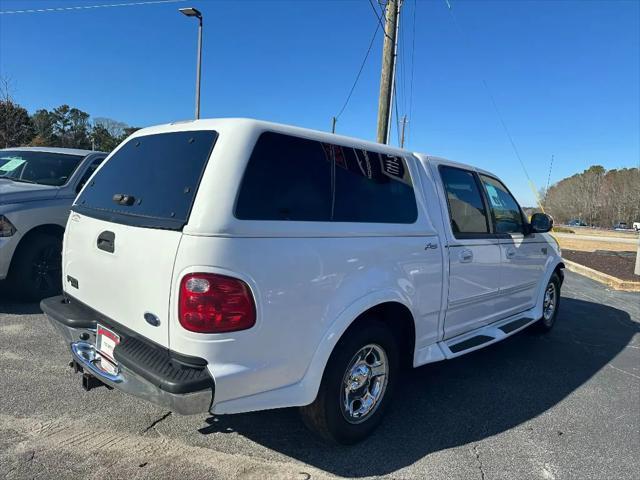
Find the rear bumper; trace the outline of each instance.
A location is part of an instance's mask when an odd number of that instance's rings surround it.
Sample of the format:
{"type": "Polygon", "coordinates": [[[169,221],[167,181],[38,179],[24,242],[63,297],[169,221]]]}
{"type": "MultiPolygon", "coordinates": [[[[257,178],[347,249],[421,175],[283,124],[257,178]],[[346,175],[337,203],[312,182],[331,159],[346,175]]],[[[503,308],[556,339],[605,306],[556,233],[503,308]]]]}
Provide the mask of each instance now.
{"type": "Polygon", "coordinates": [[[185,415],[210,412],[213,401],[215,388],[214,383],[203,359],[179,355],[138,336],[116,322],[105,318],[85,305],[62,296],[42,300],[41,308],[53,326],[62,336],[69,347],[74,360],[84,371],[100,380],[104,384],[168,409],[176,413],[185,415]],[[112,329],[121,336],[121,343],[113,352],[118,364],[116,370],[106,371],[100,367],[100,354],[95,350],[96,323],[102,324],[112,329]]]}

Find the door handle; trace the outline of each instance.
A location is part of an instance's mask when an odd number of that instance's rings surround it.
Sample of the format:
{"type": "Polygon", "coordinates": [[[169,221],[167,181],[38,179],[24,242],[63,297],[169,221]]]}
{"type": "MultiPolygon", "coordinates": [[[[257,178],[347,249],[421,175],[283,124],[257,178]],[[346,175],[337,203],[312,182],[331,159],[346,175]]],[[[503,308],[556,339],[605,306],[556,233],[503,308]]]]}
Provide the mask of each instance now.
{"type": "Polygon", "coordinates": [[[108,231],[104,231],[98,236],[97,241],[97,248],[101,250],[105,251],[109,253],[114,253],[115,247],[115,233],[108,231]]]}
{"type": "Polygon", "coordinates": [[[516,255],[516,250],[512,248],[508,248],[506,251],[506,257],[507,259],[511,259],[515,257],[516,255]]]}
{"type": "Polygon", "coordinates": [[[472,261],[473,257],[473,253],[470,249],[465,249],[460,252],[459,256],[461,264],[462,263],[468,263],[472,261]]]}

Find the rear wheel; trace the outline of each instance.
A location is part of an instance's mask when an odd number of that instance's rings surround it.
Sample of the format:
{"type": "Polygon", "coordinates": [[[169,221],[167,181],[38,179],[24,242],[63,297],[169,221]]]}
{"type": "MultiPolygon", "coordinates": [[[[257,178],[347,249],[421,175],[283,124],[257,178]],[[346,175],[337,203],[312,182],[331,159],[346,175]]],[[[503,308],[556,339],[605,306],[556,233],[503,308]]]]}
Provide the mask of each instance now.
{"type": "Polygon", "coordinates": [[[18,248],[13,259],[9,276],[9,287],[16,296],[28,301],[35,301],[58,294],[61,289],[61,260],[62,242],[60,238],[49,234],[39,234],[26,239],[18,248]]]}
{"type": "Polygon", "coordinates": [[[358,324],[348,331],[338,344],[328,362],[316,400],[310,405],[301,408],[301,414],[306,425],[326,440],[342,444],[353,444],[367,437],[379,424],[390,400],[398,370],[398,350],[393,332],[381,322],[372,319],[358,324]]]}
{"type": "Polygon", "coordinates": [[[543,315],[535,325],[536,329],[541,332],[547,332],[551,330],[555,324],[556,319],[560,302],[560,296],[561,282],[556,272],[551,277],[545,289],[543,300],[543,315]]]}

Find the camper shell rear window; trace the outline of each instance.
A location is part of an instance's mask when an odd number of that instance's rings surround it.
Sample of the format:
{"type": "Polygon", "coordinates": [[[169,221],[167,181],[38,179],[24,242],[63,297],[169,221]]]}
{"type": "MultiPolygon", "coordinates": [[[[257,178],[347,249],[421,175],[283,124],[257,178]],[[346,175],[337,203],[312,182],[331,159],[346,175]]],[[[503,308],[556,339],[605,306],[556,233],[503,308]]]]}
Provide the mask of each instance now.
{"type": "Polygon", "coordinates": [[[143,227],[181,230],[187,222],[199,184],[218,135],[216,131],[183,131],[135,137],[129,140],[113,154],[91,179],[75,202],[73,210],[82,214],[116,223],[143,227]]]}

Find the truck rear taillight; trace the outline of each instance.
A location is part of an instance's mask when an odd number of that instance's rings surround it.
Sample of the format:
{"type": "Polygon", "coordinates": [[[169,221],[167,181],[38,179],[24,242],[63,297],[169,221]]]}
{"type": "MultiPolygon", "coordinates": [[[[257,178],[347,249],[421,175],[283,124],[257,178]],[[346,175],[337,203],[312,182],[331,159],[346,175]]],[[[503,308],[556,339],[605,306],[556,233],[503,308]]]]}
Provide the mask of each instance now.
{"type": "Polygon", "coordinates": [[[179,322],[187,330],[200,333],[220,333],[244,330],[252,327],[256,322],[255,304],[251,291],[246,283],[238,279],[221,275],[208,273],[193,273],[185,275],[181,280],[179,300],[179,322]]]}

